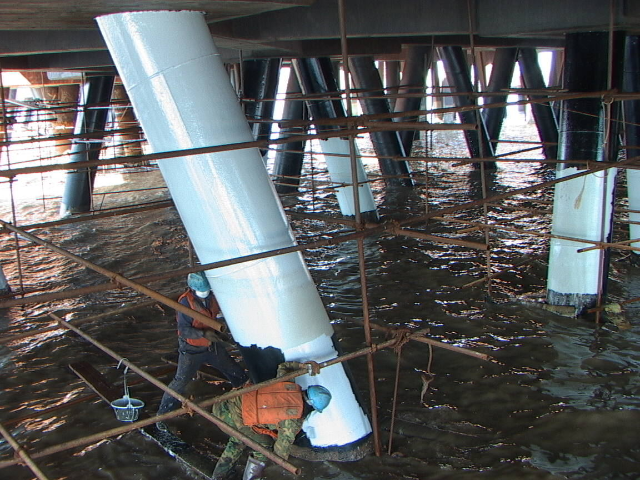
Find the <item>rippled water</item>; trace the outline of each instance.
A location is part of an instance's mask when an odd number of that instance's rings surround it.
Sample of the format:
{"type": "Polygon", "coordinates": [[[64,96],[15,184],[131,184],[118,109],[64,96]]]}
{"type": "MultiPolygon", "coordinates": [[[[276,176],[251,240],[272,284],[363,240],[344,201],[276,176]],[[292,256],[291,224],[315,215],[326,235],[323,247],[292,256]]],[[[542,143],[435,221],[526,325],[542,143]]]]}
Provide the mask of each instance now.
{"type": "MultiPolygon", "coordinates": [[[[543,239],[500,230],[492,236],[491,268],[508,272],[493,280],[490,297],[484,285],[464,287],[487,274],[484,251],[387,235],[369,238],[364,242],[371,321],[384,325],[429,329],[430,338],[493,355],[495,362],[485,362],[413,341],[402,348],[400,358],[391,350],[375,354],[375,375],[383,451],[387,450],[391,428],[396,362],[401,361],[391,453],[350,463],[292,461],[303,468],[302,479],[451,479],[456,478],[595,479],[640,478],[639,415],[638,411],[640,354],[637,305],[626,306],[627,328],[559,316],[539,307],[534,301],[545,288],[547,242],[543,239]],[[423,395],[423,379],[429,371],[434,376],[423,395]]],[[[0,421],[29,452],[121,425],[105,403],[94,397],[64,408],[66,403],[92,393],[66,368],[70,362],[88,360],[114,382],[121,382],[122,372],[109,357],[73,334],[56,331],[0,345],[0,421]]],[[[102,266],[132,277],[188,266],[187,239],[173,208],[34,231],[37,235],[102,266]]],[[[49,478],[80,479],[180,479],[196,477],[148,439],[134,432],[83,448],[35,460],[49,478]]],[[[364,335],[357,321],[363,318],[356,243],[349,243],[306,251],[306,259],[346,352],[364,347],[364,335]]],[[[173,311],[155,306],[83,324],[84,331],[150,372],[166,365],[161,357],[176,348],[173,311]]],[[[4,309],[0,317],[2,337],[53,324],[47,314],[52,311],[79,319],[137,300],[139,296],[124,289],[39,305],[4,309]]],[[[24,288],[31,290],[54,290],[102,283],[101,276],[21,239],[24,288]]],[[[429,209],[434,209],[477,198],[482,187],[472,168],[443,162],[428,166],[429,209]]],[[[548,219],[517,207],[549,208],[534,201],[548,198],[543,191],[506,201],[489,211],[490,219],[528,230],[548,231],[548,219]]],[[[486,183],[491,195],[533,184],[554,177],[547,167],[511,163],[503,165],[486,183]]],[[[383,218],[402,218],[425,209],[424,187],[387,192],[377,184],[375,195],[383,218]]],[[[179,418],[169,423],[204,453],[219,455],[227,439],[216,428],[197,418],[179,418]]],[[[613,302],[640,295],[640,272],[624,254],[614,253],[610,284],[613,302]]],[[[24,199],[17,206],[19,224],[56,219],[55,200],[43,203],[24,199]]],[[[310,203],[303,194],[283,201],[294,211],[339,213],[330,193],[310,203]]],[[[430,220],[429,233],[483,243],[484,232],[460,232],[468,226],[430,220]]],[[[343,228],[308,220],[291,221],[300,242],[343,228]]],[[[164,189],[105,197],[103,205],[167,198],[164,189]]],[[[18,273],[10,237],[0,243],[0,258],[10,282],[16,285],[18,273]]],[[[143,383],[131,386],[131,395],[144,400],[154,413],[161,395],[156,388],[143,383]]],[[[229,388],[211,381],[197,380],[190,385],[190,394],[199,399],[229,388]]],[[[365,398],[367,393],[365,359],[349,362],[365,398]]],[[[0,468],[0,478],[20,480],[34,477],[26,467],[0,468]]],[[[450,154],[460,139],[435,134],[432,143],[450,154]]],[[[182,290],[182,278],[150,285],[167,295],[182,290]]],[[[452,215],[460,220],[482,220],[481,208],[452,215]]],[[[61,192],[62,177],[47,178],[46,193],[61,192]]],[[[294,478],[273,465],[266,470],[266,479],[294,478]]],[[[139,174],[122,177],[118,190],[139,185],[139,174]]],[[[0,441],[0,461],[12,458],[10,445],[0,441]]],[[[374,331],[375,342],[385,340],[385,335],[374,331]]],[[[5,199],[2,218],[10,218],[5,199]]],[[[158,180],[157,171],[146,176],[158,180]]],[[[103,182],[113,183],[116,173],[103,182]]],[[[159,378],[169,382],[171,373],[159,378]]]]}

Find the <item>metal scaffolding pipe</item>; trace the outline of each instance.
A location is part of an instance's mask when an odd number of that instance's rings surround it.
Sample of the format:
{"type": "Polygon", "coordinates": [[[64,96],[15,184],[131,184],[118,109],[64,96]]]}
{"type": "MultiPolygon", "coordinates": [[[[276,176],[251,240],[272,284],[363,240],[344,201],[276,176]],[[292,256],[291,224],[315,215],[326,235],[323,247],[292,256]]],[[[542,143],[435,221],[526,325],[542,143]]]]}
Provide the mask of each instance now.
{"type": "MultiPolygon", "coordinates": [[[[118,126],[122,126],[131,129],[133,133],[123,134],[119,134],[120,141],[117,152],[119,156],[132,156],[142,154],[142,140],[139,128],[131,128],[131,126],[137,126],[138,123],[125,90],[121,84],[114,85],[112,100],[112,109],[113,115],[118,126]]],[[[112,130],[112,134],[116,135],[112,130]]]]}
{"type": "MultiPolygon", "coordinates": [[[[355,84],[358,89],[365,90],[358,96],[364,114],[390,114],[390,107],[385,97],[381,96],[384,92],[380,75],[373,58],[369,56],[354,56],[349,59],[350,70],[355,84]]],[[[407,161],[390,161],[385,157],[394,156],[406,157],[407,153],[404,149],[397,131],[387,130],[369,134],[379,162],[381,171],[384,175],[389,177],[386,181],[387,185],[404,186],[412,186],[411,171],[407,161]]],[[[390,121],[390,117],[384,120],[390,121]]]]}
{"type": "MultiPolygon", "coordinates": [[[[98,17],[98,23],[147,138],[155,152],[251,141],[252,135],[202,14],[197,12],[158,11],[114,14],[98,17]],[[205,78],[207,87],[187,88],[190,82],[200,82],[205,78]]],[[[238,343],[253,381],[274,377],[279,363],[285,360],[325,360],[336,356],[334,332],[321,299],[300,253],[296,252],[208,271],[207,276],[234,338],[238,343]]],[[[295,245],[288,223],[258,150],[254,148],[158,162],[200,262],[209,263],[295,245]]],[[[337,365],[311,379],[302,376],[298,381],[304,388],[312,383],[324,385],[332,392],[333,400],[320,419],[308,418],[303,427],[312,445],[319,448],[339,447],[343,452],[370,434],[371,426],[358,402],[342,366],[337,365]]]]}
{"type": "MultiPolygon", "coordinates": [[[[0,178],[13,178],[19,175],[51,171],[68,170],[75,168],[86,168],[98,165],[105,166],[131,164],[141,164],[145,162],[211,153],[233,151],[266,146],[273,144],[277,145],[301,139],[305,141],[363,134],[383,129],[398,127],[390,122],[373,122],[382,118],[407,116],[428,115],[434,113],[457,113],[477,110],[481,108],[495,108],[503,106],[516,106],[549,101],[532,99],[513,102],[503,102],[480,106],[475,105],[429,110],[421,110],[399,113],[393,113],[382,115],[365,115],[337,120],[333,119],[317,121],[320,123],[339,126],[350,125],[350,128],[313,134],[308,134],[264,141],[250,141],[203,147],[188,148],[130,157],[120,157],[95,161],[84,161],[77,164],[65,163],[14,168],[0,170],[0,178]],[[360,128],[356,125],[367,125],[360,128]]],[[[628,100],[640,97],[638,94],[621,94],[612,90],[603,90],[598,92],[582,92],[569,94],[563,93],[554,95],[552,99],[556,102],[579,98],[605,98],[609,101],[628,100]]],[[[474,124],[432,124],[420,125],[420,129],[427,130],[474,130],[478,127],[474,124]]],[[[50,137],[15,142],[16,144],[23,143],[33,143],[56,140],[64,135],[55,135],[50,137]]],[[[12,143],[0,142],[0,146],[6,146],[12,143]]],[[[410,128],[416,128],[411,124],[410,128]]]]}
{"type": "MultiPolygon", "coordinates": [[[[558,140],[558,126],[554,111],[550,103],[532,103],[531,107],[540,139],[543,143],[543,149],[546,159],[553,159],[557,158],[558,152],[557,144],[558,140]]],[[[544,90],[547,86],[544,80],[538,59],[538,51],[534,48],[520,48],[518,60],[521,73],[525,88],[536,90],[544,90]]],[[[531,95],[532,98],[540,98],[539,96],[531,95]]]]}
{"type": "MultiPolygon", "coordinates": [[[[188,273],[237,264],[260,259],[275,255],[281,255],[292,252],[342,243],[366,236],[379,234],[391,230],[399,225],[408,225],[419,223],[442,214],[460,211],[504,199],[545,188],[613,168],[611,164],[591,165],[588,170],[584,170],[572,175],[518,189],[486,198],[467,202],[463,204],[432,211],[416,218],[396,223],[385,223],[373,226],[368,224],[365,230],[351,233],[336,235],[316,241],[284,248],[202,265],[194,267],[175,270],[154,275],[134,278],[138,283],[144,283],[187,275],[188,273]]],[[[15,306],[32,303],[40,303],[60,299],[73,298],[81,295],[118,288],[111,283],[82,288],[0,301],[0,308],[15,306]]],[[[614,164],[616,168],[627,168],[635,166],[639,161],[640,157],[632,157],[614,164]]],[[[567,162],[579,163],[584,161],[576,160],[567,162]]]]}
{"type": "Polygon", "coordinates": [[[191,317],[194,318],[219,331],[224,329],[224,325],[211,318],[181,304],[174,300],[167,297],[121,275],[104,268],[39,238],[7,222],[0,220],[0,225],[9,230],[39,245],[44,246],[53,251],[109,278],[115,283],[124,285],[157,300],[162,303],[191,317]]]}
{"type": "Polygon", "coordinates": [[[15,440],[7,430],[0,424],[0,433],[11,446],[22,460],[28,466],[38,479],[43,480],[48,480],[48,477],[44,474],[27,453],[15,440]]]}
{"type": "MultiPolygon", "coordinates": [[[[69,156],[71,162],[98,160],[100,154],[108,112],[108,107],[103,106],[110,103],[114,82],[114,76],[90,77],[81,93],[81,109],[77,114],[74,134],[81,136],[74,138],[69,156]],[[81,137],[85,133],[93,133],[103,131],[103,135],[93,140],[81,137]]],[[[68,172],[63,196],[60,206],[60,217],[75,213],[91,211],[91,196],[97,167],[90,167],[68,172]]]]}
{"type": "MultiPolygon", "coordinates": [[[[119,435],[150,425],[159,421],[164,421],[184,414],[189,412],[189,407],[181,407],[171,412],[130,423],[126,425],[59,444],[31,453],[31,458],[41,458],[73,448],[89,445],[108,438],[119,435]]],[[[198,405],[203,408],[211,407],[213,404],[221,402],[281,381],[292,380],[297,377],[308,374],[309,368],[306,364],[305,367],[277,378],[231,391],[221,395],[202,401],[198,405]]],[[[322,369],[356,358],[374,353],[398,345],[398,337],[381,343],[374,344],[351,353],[345,354],[328,361],[317,363],[317,368],[322,369]]],[[[438,347],[486,361],[494,361],[492,357],[470,349],[459,347],[424,337],[423,332],[414,332],[407,335],[408,339],[438,347]]],[[[0,460],[0,469],[19,464],[20,460],[14,459],[12,460],[0,460]]],[[[393,329],[372,324],[373,328],[392,332],[393,329]]],[[[60,318],[53,315],[57,322],[60,318]]]]}
{"type": "Polygon", "coordinates": [[[199,405],[173,390],[166,385],[131,362],[70,323],[62,319],[54,314],[50,314],[52,318],[56,319],[61,325],[77,334],[119,362],[125,365],[155,386],[170,394],[177,399],[183,404],[220,428],[223,432],[235,437],[254,450],[258,451],[274,462],[291,472],[295,474],[299,474],[300,470],[261,445],[230,426],[220,419],[214,416],[199,405]]]}

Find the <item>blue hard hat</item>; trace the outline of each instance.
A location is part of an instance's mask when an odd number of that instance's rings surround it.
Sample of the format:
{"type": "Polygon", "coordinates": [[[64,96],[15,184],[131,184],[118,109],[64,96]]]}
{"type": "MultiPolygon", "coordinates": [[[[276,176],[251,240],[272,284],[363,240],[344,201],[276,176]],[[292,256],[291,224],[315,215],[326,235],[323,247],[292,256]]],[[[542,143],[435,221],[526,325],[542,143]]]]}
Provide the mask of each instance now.
{"type": "Polygon", "coordinates": [[[307,401],[313,408],[319,412],[321,412],[327,407],[331,400],[332,396],[328,389],[322,386],[318,385],[308,386],[308,388],[306,391],[307,401]]]}
{"type": "Polygon", "coordinates": [[[208,280],[204,273],[205,272],[196,272],[194,273],[190,273],[187,278],[187,283],[190,288],[196,291],[201,292],[207,292],[211,290],[210,285],[208,280]]]}

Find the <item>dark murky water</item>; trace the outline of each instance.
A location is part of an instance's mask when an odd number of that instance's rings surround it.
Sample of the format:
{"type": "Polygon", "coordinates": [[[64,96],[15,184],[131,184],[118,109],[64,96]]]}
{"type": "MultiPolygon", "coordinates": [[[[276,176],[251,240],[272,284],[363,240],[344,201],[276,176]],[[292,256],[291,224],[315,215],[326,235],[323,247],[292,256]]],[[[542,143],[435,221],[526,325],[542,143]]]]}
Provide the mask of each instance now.
{"type": "MultiPolygon", "coordinates": [[[[375,360],[380,427],[384,452],[389,444],[396,363],[401,363],[391,454],[350,463],[292,461],[303,468],[302,479],[544,479],[640,479],[639,402],[640,335],[637,303],[626,306],[628,329],[558,316],[522,299],[543,292],[545,286],[547,241],[501,230],[492,237],[491,268],[508,271],[493,281],[490,299],[484,285],[462,288],[486,274],[485,252],[407,238],[384,236],[366,239],[367,284],[372,321],[385,325],[430,329],[430,338],[488,353],[497,360],[491,363],[414,342],[404,346],[399,359],[392,350],[376,353],[375,360]],[[434,377],[422,398],[423,374],[430,371],[434,377]],[[532,261],[513,267],[528,256],[532,261]]],[[[121,425],[106,404],[94,398],[50,412],[38,413],[91,393],[67,368],[69,362],[87,360],[116,382],[123,375],[109,357],[74,335],[58,331],[0,345],[0,420],[29,452],[121,425]]],[[[32,232],[101,266],[132,276],[188,266],[187,239],[172,208],[32,232]]],[[[90,446],[35,460],[49,478],[134,480],[198,478],[138,432],[134,432],[90,446]]],[[[356,243],[307,251],[308,264],[346,352],[365,346],[362,328],[350,320],[363,318],[356,243]]],[[[176,342],[173,312],[153,306],[83,325],[84,331],[150,372],[165,365],[161,355],[174,351],[176,342]]],[[[4,337],[53,323],[46,313],[53,311],[78,319],[135,301],[138,295],[121,290],[0,312],[0,331],[4,337]]],[[[102,276],[21,240],[24,288],[54,290],[102,283],[102,276]]],[[[470,168],[441,163],[429,165],[429,207],[446,206],[476,198],[482,187],[470,168]]],[[[540,182],[554,175],[548,168],[523,164],[506,164],[488,180],[489,192],[498,193],[540,182]]],[[[425,209],[424,188],[387,192],[377,185],[376,194],[382,216],[399,218],[425,209]]],[[[218,456],[227,440],[216,428],[197,418],[178,418],[170,424],[202,451],[218,456]]],[[[610,285],[613,302],[640,295],[640,270],[630,264],[626,254],[614,253],[610,285]]],[[[515,209],[491,208],[489,218],[528,230],[548,231],[548,219],[515,209]]],[[[57,202],[22,201],[16,206],[20,224],[55,219],[57,202]]],[[[483,232],[459,232],[467,226],[433,221],[428,225],[431,233],[483,243],[483,232]]],[[[303,193],[298,199],[285,199],[288,209],[339,212],[329,193],[311,204],[303,193]]],[[[342,227],[295,220],[293,226],[301,242],[342,227]]],[[[18,271],[8,236],[0,243],[0,259],[12,284],[17,285],[18,271]]],[[[166,197],[164,189],[103,198],[104,206],[166,197]]],[[[131,396],[143,399],[154,413],[161,393],[144,383],[131,386],[131,396]]],[[[228,387],[199,379],[190,385],[190,394],[197,398],[218,394],[228,387]]],[[[507,206],[549,207],[534,202],[548,197],[538,192],[503,202],[507,206]]],[[[449,155],[458,155],[459,139],[435,135],[433,145],[449,155]]],[[[33,479],[28,468],[16,466],[0,470],[0,479],[33,479]]],[[[167,295],[182,291],[182,278],[150,285],[167,295]]],[[[32,179],[37,192],[60,192],[60,178],[40,188],[41,179],[32,179]]],[[[366,379],[364,358],[349,363],[357,379],[366,379]]],[[[266,479],[294,478],[273,465],[266,470],[266,479]]],[[[461,220],[482,220],[479,208],[454,215],[461,220]]],[[[0,461],[12,458],[11,446],[0,440],[0,461]]],[[[137,185],[139,176],[131,173],[117,190],[137,185]]],[[[2,218],[9,219],[8,204],[4,198],[2,218]]],[[[358,384],[366,399],[367,384],[358,384]]],[[[385,336],[374,331],[376,342],[385,336]]],[[[159,378],[169,382],[171,374],[159,378]]]]}

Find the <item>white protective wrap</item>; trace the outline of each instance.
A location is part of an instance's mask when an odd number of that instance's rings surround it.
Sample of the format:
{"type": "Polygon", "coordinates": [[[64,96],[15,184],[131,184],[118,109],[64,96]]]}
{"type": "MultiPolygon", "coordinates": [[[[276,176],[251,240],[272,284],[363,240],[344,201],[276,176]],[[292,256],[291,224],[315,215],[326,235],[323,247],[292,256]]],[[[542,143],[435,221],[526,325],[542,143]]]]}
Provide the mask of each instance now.
{"type": "MultiPolygon", "coordinates": [[[[98,16],[97,21],[144,132],[154,152],[160,152],[252,141],[253,137],[201,12],[177,11],[144,11],[98,16]]],[[[247,149],[161,160],[158,163],[200,262],[209,263],[294,245],[295,241],[258,149],[247,149]]],[[[206,272],[234,339],[242,346],[274,347],[285,351],[305,345],[323,345],[320,352],[309,350],[307,360],[327,355],[326,340],[332,336],[333,330],[316,288],[300,253],[291,253],[212,270],[206,272]]],[[[340,435],[335,435],[335,426],[328,422],[316,428],[316,445],[346,445],[369,433],[368,422],[349,387],[349,392],[335,391],[333,407],[341,412],[339,421],[346,423],[340,435]]],[[[343,371],[331,374],[345,378],[336,381],[348,383],[343,371]]]]}
{"type": "MultiPolygon", "coordinates": [[[[350,141],[342,138],[332,138],[325,140],[319,140],[321,146],[329,174],[332,182],[339,183],[343,183],[348,185],[353,183],[350,156],[350,141]]],[[[336,188],[336,194],[342,214],[346,216],[355,216],[356,209],[355,209],[353,185],[336,188]]],[[[370,183],[359,184],[358,192],[359,194],[359,205],[361,213],[375,211],[376,207],[370,183]]],[[[367,182],[367,176],[360,158],[357,152],[356,163],[358,182],[367,182]]]]}
{"type": "MultiPolygon", "coordinates": [[[[552,233],[556,235],[598,241],[605,241],[609,234],[613,197],[613,188],[615,184],[616,169],[612,168],[604,171],[591,174],[557,184],[555,188],[552,227],[552,233]]],[[[594,295],[598,293],[600,278],[600,249],[586,252],[577,252],[594,244],[552,238],[550,244],[548,280],[547,284],[548,290],[563,294],[581,294],[594,295]]],[[[561,178],[582,172],[574,167],[559,170],[556,177],[561,178]]]]}

